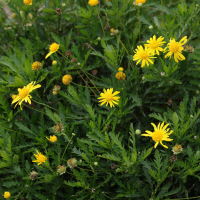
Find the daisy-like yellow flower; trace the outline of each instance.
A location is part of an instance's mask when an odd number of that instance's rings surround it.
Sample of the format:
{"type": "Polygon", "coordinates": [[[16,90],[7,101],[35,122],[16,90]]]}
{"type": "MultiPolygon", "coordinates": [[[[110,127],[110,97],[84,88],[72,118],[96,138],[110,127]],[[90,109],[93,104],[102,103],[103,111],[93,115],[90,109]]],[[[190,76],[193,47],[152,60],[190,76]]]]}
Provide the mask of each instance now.
{"type": "Polygon", "coordinates": [[[149,130],[144,131],[148,134],[142,134],[141,136],[153,137],[151,138],[157,143],[154,146],[155,149],[159,143],[160,142],[163,147],[168,148],[166,145],[163,145],[162,141],[172,141],[173,139],[168,138],[169,136],[173,131],[172,129],[168,134],[169,128],[166,130],[166,129],[169,124],[166,124],[164,127],[164,121],[160,126],[160,122],[158,125],[158,127],[153,123],[151,123],[154,128],[154,132],[148,131],[149,130]]]}
{"type": "Polygon", "coordinates": [[[153,64],[153,60],[152,62],[151,58],[155,58],[157,57],[153,57],[151,53],[151,50],[146,47],[145,46],[145,50],[141,45],[139,47],[138,45],[136,50],[135,52],[134,50],[135,54],[133,57],[134,62],[136,60],[137,60],[139,61],[135,64],[137,65],[141,60],[142,62],[141,67],[144,67],[145,65],[149,66],[149,62],[153,64]]]}
{"type": "Polygon", "coordinates": [[[88,4],[92,6],[94,6],[98,4],[99,3],[98,0],[89,0],[88,4]]]}
{"type": "Polygon", "coordinates": [[[173,54],[174,52],[174,56],[175,62],[179,63],[177,62],[180,60],[185,60],[185,58],[181,53],[183,49],[184,51],[184,48],[182,47],[187,41],[187,36],[183,37],[180,41],[181,42],[176,42],[175,39],[170,39],[170,41],[167,45],[167,47],[163,50],[168,51],[169,51],[165,56],[165,58],[169,57],[170,59],[173,54]]]}
{"type": "Polygon", "coordinates": [[[69,85],[72,80],[72,76],[67,74],[68,75],[63,76],[62,80],[63,84],[68,85],[69,85]]]}
{"type": "Polygon", "coordinates": [[[101,97],[97,98],[102,100],[98,101],[101,102],[101,106],[102,105],[106,103],[106,107],[107,106],[109,102],[109,104],[111,108],[116,106],[113,105],[116,104],[118,105],[118,102],[115,101],[119,101],[120,96],[119,98],[119,96],[114,96],[120,93],[119,91],[115,91],[112,95],[113,89],[114,88],[110,88],[109,90],[108,88],[106,92],[105,88],[103,91],[105,92],[100,94],[101,97]]]}
{"type": "Polygon", "coordinates": [[[25,0],[23,1],[25,5],[32,5],[32,0],[25,0]]]}
{"type": "Polygon", "coordinates": [[[146,3],[146,0],[135,0],[135,4],[137,5],[138,3],[142,3],[142,4],[146,3]]]}
{"type": "Polygon", "coordinates": [[[36,89],[41,87],[41,85],[37,84],[39,85],[35,85],[35,82],[33,82],[29,83],[26,87],[25,85],[22,89],[20,88],[18,88],[18,91],[19,93],[12,102],[12,104],[17,102],[17,103],[14,108],[19,104],[22,111],[22,107],[21,106],[23,101],[28,102],[30,105],[31,103],[30,97],[31,99],[32,97],[29,93],[36,89]]]}
{"type": "Polygon", "coordinates": [[[164,51],[164,49],[159,46],[163,46],[163,44],[167,42],[163,41],[164,39],[164,37],[160,36],[156,41],[156,37],[154,34],[153,38],[150,38],[150,40],[146,40],[148,41],[146,42],[150,44],[146,44],[143,46],[148,47],[149,50],[151,50],[150,52],[153,56],[156,52],[157,55],[159,55],[159,51],[164,51]]]}
{"type": "Polygon", "coordinates": [[[3,197],[6,199],[10,197],[10,195],[11,197],[10,192],[5,191],[3,197]]]}
{"type": "Polygon", "coordinates": [[[34,154],[34,155],[36,158],[37,159],[31,162],[38,162],[37,166],[38,165],[39,165],[46,161],[47,159],[48,158],[44,156],[44,155],[37,151],[37,154],[34,154]]]}
{"type": "Polygon", "coordinates": [[[57,141],[57,137],[54,135],[52,136],[50,136],[50,138],[45,137],[50,141],[53,142],[53,143],[57,141]]]}
{"type": "Polygon", "coordinates": [[[58,51],[60,45],[59,45],[56,43],[52,43],[49,48],[50,52],[46,55],[45,60],[47,58],[52,54],[57,51],[58,51]]]}

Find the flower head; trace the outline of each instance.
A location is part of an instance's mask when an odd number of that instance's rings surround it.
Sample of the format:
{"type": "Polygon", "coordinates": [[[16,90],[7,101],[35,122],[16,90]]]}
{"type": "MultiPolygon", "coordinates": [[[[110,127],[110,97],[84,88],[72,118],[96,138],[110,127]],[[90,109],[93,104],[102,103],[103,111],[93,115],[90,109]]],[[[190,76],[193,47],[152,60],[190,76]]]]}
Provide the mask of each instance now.
{"type": "Polygon", "coordinates": [[[166,42],[162,40],[164,40],[164,37],[160,36],[156,41],[156,37],[154,34],[153,38],[150,38],[150,40],[146,40],[148,41],[146,42],[150,44],[146,44],[143,46],[148,47],[149,50],[151,50],[150,52],[153,56],[156,52],[157,55],[159,55],[159,51],[163,51],[164,49],[159,46],[164,46],[162,45],[166,42]]]}
{"type": "Polygon", "coordinates": [[[177,145],[177,143],[172,149],[172,151],[174,154],[178,154],[182,152],[183,150],[183,149],[181,145],[177,145]]]}
{"type": "Polygon", "coordinates": [[[164,121],[160,126],[160,122],[158,125],[158,127],[155,127],[157,126],[153,123],[150,124],[152,124],[154,128],[154,132],[151,132],[147,130],[145,132],[148,134],[143,134],[140,136],[145,136],[152,137],[152,139],[157,143],[154,146],[154,148],[156,148],[159,142],[160,142],[163,147],[168,148],[166,145],[163,145],[162,141],[172,141],[173,139],[168,138],[169,136],[173,131],[172,129],[168,134],[169,128],[166,130],[166,129],[169,124],[166,124],[164,127],[164,121]]]}
{"type": "Polygon", "coordinates": [[[46,157],[39,152],[37,150],[37,154],[34,154],[34,155],[36,158],[37,159],[31,162],[38,162],[38,166],[39,165],[46,161],[47,159],[47,157],[46,157]]]}
{"type": "Polygon", "coordinates": [[[63,124],[59,123],[53,127],[53,130],[57,133],[62,133],[60,132],[64,131],[64,127],[63,124]]]}
{"type": "Polygon", "coordinates": [[[32,171],[30,175],[30,179],[33,180],[35,180],[37,178],[38,174],[36,171],[32,171]]]}
{"type": "Polygon", "coordinates": [[[45,137],[50,141],[53,142],[53,143],[57,141],[57,137],[54,135],[52,136],[50,136],[50,138],[45,137]]]}
{"type": "Polygon", "coordinates": [[[92,6],[94,6],[98,4],[99,3],[98,0],[89,0],[88,4],[92,6]]]}
{"type": "Polygon", "coordinates": [[[114,76],[119,80],[125,80],[126,76],[125,73],[121,72],[119,72],[114,76]]]}
{"type": "Polygon", "coordinates": [[[32,66],[32,70],[39,70],[41,66],[41,63],[37,61],[33,63],[32,66]]]}
{"type": "Polygon", "coordinates": [[[115,101],[119,101],[120,96],[119,98],[119,96],[114,96],[120,93],[119,91],[115,91],[112,95],[113,89],[114,88],[110,88],[109,90],[108,88],[106,92],[105,88],[103,91],[105,92],[100,94],[101,97],[97,98],[102,100],[98,101],[101,102],[101,106],[102,105],[106,103],[106,107],[107,106],[109,102],[111,108],[114,107],[114,104],[119,104],[115,101]]]}
{"type": "Polygon", "coordinates": [[[111,34],[115,29],[113,28],[111,28],[110,30],[111,34]]]}
{"type": "Polygon", "coordinates": [[[135,4],[137,5],[138,3],[142,3],[142,4],[146,3],[146,0],[135,0],[135,4]]]}
{"type": "Polygon", "coordinates": [[[9,198],[11,196],[10,193],[10,192],[5,191],[3,196],[4,196],[5,199],[9,198]]]}
{"type": "Polygon", "coordinates": [[[77,160],[74,158],[72,158],[67,161],[68,166],[72,169],[76,166],[77,166],[76,163],[77,165],[77,160]]]}
{"type": "Polygon", "coordinates": [[[110,33],[111,31],[110,35],[114,35],[118,34],[119,31],[116,29],[115,31],[112,27],[110,30],[110,33]]]}
{"type": "Polygon", "coordinates": [[[18,96],[14,94],[13,93],[12,98],[13,100],[18,96]]]}
{"type": "Polygon", "coordinates": [[[141,67],[144,67],[145,65],[149,66],[149,62],[153,64],[153,61],[149,58],[155,58],[157,57],[152,57],[151,52],[151,50],[146,47],[145,46],[145,50],[141,45],[139,46],[137,46],[137,48],[135,52],[135,56],[134,54],[133,59],[134,61],[137,60],[139,61],[135,64],[137,65],[141,60],[142,62],[141,67]]]}
{"type": "Polygon", "coordinates": [[[53,95],[57,95],[58,94],[60,90],[60,86],[56,85],[55,85],[53,89],[53,93],[52,91],[53,95]]]}
{"type": "Polygon", "coordinates": [[[50,52],[46,55],[45,60],[47,58],[52,54],[57,51],[58,51],[60,45],[59,45],[56,43],[52,43],[49,48],[50,52]]]}
{"type": "Polygon", "coordinates": [[[68,85],[69,85],[72,80],[72,76],[67,74],[68,75],[63,76],[62,80],[63,84],[68,85]]]}
{"type": "Polygon", "coordinates": [[[57,171],[60,175],[64,174],[66,171],[66,166],[64,165],[59,165],[57,171]]]}
{"type": "Polygon", "coordinates": [[[25,5],[32,5],[32,0],[25,0],[23,1],[25,5]]]}
{"type": "Polygon", "coordinates": [[[182,54],[181,52],[183,52],[181,51],[185,49],[182,47],[187,41],[187,36],[183,37],[180,41],[181,42],[176,42],[175,39],[170,39],[170,41],[167,45],[167,47],[163,50],[168,51],[169,51],[165,56],[165,58],[169,57],[170,59],[173,54],[174,54],[175,63],[176,62],[178,63],[179,60],[185,60],[185,58],[182,54]]]}
{"type": "Polygon", "coordinates": [[[55,59],[52,63],[53,66],[56,66],[57,65],[57,61],[55,59]]]}
{"type": "Polygon", "coordinates": [[[16,107],[19,104],[22,111],[22,107],[21,106],[23,101],[28,102],[30,105],[31,103],[30,97],[31,99],[32,97],[29,93],[36,89],[41,87],[41,85],[37,84],[39,85],[35,85],[35,82],[32,82],[30,83],[26,86],[25,86],[21,89],[22,88],[18,88],[19,95],[18,93],[17,97],[12,101],[12,104],[17,102],[18,103],[14,106],[16,107]]]}
{"type": "Polygon", "coordinates": [[[121,67],[119,67],[118,70],[118,72],[123,72],[124,69],[121,67]]]}

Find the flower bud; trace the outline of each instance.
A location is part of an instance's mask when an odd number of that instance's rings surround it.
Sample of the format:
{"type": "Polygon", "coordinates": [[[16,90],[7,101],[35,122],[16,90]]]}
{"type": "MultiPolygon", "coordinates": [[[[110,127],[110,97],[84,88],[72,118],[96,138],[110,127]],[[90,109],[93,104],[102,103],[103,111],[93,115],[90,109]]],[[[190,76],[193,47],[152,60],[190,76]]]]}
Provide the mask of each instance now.
{"type": "Polygon", "coordinates": [[[151,25],[150,24],[149,29],[153,29],[153,26],[151,25]]]}
{"type": "Polygon", "coordinates": [[[52,63],[53,66],[56,66],[57,65],[57,61],[54,60],[52,63]]]}
{"type": "Polygon", "coordinates": [[[138,5],[140,8],[143,4],[142,3],[138,3],[138,5]]]}
{"type": "Polygon", "coordinates": [[[141,133],[141,132],[138,128],[135,132],[135,134],[140,135],[141,133]]]}
{"type": "Polygon", "coordinates": [[[199,90],[196,90],[196,94],[199,94],[199,90]]]}
{"type": "Polygon", "coordinates": [[[94,162],[94,165],[97,166],[98,164],[98,162],[94,162]]]}

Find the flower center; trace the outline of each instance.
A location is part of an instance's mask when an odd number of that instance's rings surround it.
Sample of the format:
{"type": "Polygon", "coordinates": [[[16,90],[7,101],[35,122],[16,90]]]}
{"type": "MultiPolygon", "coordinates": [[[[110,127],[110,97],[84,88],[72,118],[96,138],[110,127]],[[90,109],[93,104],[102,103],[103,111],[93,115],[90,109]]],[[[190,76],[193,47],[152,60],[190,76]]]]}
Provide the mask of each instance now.
{"type": "Polygon", "coordinates": [[[142,52],[140,55],[141,57],[141,59],[147,59],[148,58],[148,54],[146,52],[142,52]]]}
{"type": "Polygon", "coordinates": [[[52,52],[54,52],[58,50],[59,46],[58,44],[54,43],[52,45],[51,43],[49,50],[52,52]]]}
{"type": "Polygon", "coordinates": [[[36,159],[40,162],[45,162],[46,161],[46,157],[44,156],[40,156],[36,159]]]}
{"type": "Polygon", "coordinates": [[[171,46],[169,47],[170,51],[174,53],[178,51],[179,49],[179,44],[176,42],[173,43],[169,45],[171,46]]]}
{"type": "Polygon", "coordinates": [[[20,98],[22,99],[26,97],[29,93],[29,90],[26,88],[25,88],[21,89],[21,91],[19,93],[20,98]]]}
{"type": "Polygon", "coordinates": [[[150,45],[152,49],[157,49],[155,48],[159,47],[159,43],[157,41],[153,41],[153,43],[152,41],[150,45]]]}
{"type": "Polygon", "coordinates": [[[152,139],[156,142],[158,142],[162,140],[163,136],[162,132],[160,131],[155,131],[154,133],[153,131],[152,139]]]}
{"type": "Polygon", "coordinates": [[[106,96],[106,100],[109,101],[113,100],[113,96],[110,94],[106,96]]]}

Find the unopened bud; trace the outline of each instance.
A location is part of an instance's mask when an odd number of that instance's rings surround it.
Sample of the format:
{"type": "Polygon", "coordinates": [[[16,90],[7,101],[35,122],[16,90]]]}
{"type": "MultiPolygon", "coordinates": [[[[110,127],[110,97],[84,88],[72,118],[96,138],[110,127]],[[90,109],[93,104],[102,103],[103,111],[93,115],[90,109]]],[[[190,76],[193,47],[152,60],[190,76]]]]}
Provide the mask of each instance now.
{"type": "Polygon", "coordinates": [[[153,29],[153,26],[151,25],[150,24],[149,29],[153,29]]]}
{"type": "Polygon", "coordinates": [[[141,132],[138,128],[135,132],[135,134],[140,135],[141,133],[141,132]]]}
{"type": "Polygon", "coordinates": [[[140,8],[143,4],[142,3],[138,3],[138,5],[140,8]]]}
{"type": "Polygon", "coordinates": [[[56,66],[57,65],[57,61],[54,60],[52,63],[53,66],[56,66]]]}
{"type": "Polygon", "coordinates": [[[94,162],[94,165],[97,166],[98,164],[98,162],[94,162]]]}

